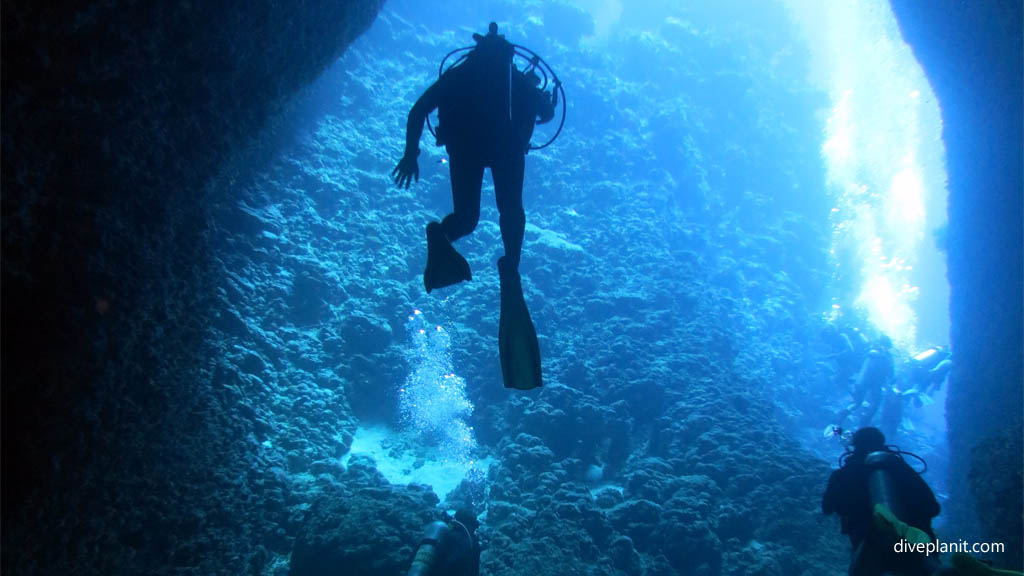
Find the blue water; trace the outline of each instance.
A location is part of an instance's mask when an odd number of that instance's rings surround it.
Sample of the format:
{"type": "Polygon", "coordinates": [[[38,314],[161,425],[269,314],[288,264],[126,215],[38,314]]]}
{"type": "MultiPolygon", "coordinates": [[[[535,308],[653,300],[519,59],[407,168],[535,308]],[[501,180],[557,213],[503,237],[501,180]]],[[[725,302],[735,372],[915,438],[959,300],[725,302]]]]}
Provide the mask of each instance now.
{"type": "MultiPolygon", "coordinates": [[[[843,574],[850,546],[818,508],[825,481],[844,447],[821,433],[850,401],[849,382],[838,381],[835,354],[821,336],[830,326],[855,326],[872,339],[884,333],[894,339],[897,375],[923,348],[949,344],[944,260],[935,240],[945,224],[945,175],[937,104],[883,2],[830,4],[722,2],[684,9],[675,2],[455,2],[429,6],[413,0],[391,0],[371,28],[313,86],[302,92],[220,186],[244,187],[243,202],[220,202],[215,215],[225,302],[244,324],[228,357],[255,392],[245,398],[263,424],[246,439],[289,497],[272,511],[287,537],[272,545],[262,573],[314,573],[284,543],[294,541],[306,563],[313,536],[329,539],[346,574],[401,574],[425,524],[437,510],[468,505],[480,516],[483,574],[843,574]],[[521,269],[525,296],[539,335],[546,387],[528,393],[504,389],[497,354],[499,228],[489,176],[485,179],[481,221],[473,234],[455,244],[473,268],[473,281],[427,295],[421,283],[426,256],[424,225],[452,209],[446,153],[424,133],[419,180],[407,191],[396,188],[388,176],[404,150],[406,113],[436,77],[440,60],[494,20],[508,38],[542,55],[563,81],[568,104],[566,126],[552,147],[528,154],[524,192],[527,226],[521,269]]],[[[920,407],[908,403],[889,440],[929,460],[927,480],[942,499],[946,474],[944,397],[941,391],[920,407]]],[[[539,126],[534,142],[548,140],[554,126],[539,126]]]]}

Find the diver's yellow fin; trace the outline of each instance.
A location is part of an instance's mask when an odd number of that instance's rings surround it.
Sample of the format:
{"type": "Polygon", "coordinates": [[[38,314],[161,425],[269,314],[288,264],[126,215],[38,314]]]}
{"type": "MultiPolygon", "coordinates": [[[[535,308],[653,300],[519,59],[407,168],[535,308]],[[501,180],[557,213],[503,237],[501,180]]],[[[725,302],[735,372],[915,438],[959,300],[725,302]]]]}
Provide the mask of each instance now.
{"type": "Polygon", "coordinates": [[[895,516],[890,509],[882,504],[876,504],[874,508],[874,524],[879,533],[888,537],[892,537],[892,541],[905,540],[910,543],[921,543],[926,544],[932,541],[931,537],[927,533],[920,529],[910,525],[904,522],[895,516]]]}

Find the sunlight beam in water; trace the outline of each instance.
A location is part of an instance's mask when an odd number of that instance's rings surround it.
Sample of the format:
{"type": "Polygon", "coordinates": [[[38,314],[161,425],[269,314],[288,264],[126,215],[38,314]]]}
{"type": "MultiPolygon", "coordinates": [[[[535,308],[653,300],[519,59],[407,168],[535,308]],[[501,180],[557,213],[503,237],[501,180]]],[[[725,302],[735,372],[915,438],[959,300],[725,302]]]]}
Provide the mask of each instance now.
{"type": "Polygon", "coordinates": [[[944,257],[932,238],[946,223],[946,178],[939,108],[926,77],[902,37],[888,3],[883,0],[821,2],[788,0],[789,13],[805,32],[812,64],[810,77],[829,94],[832,102],[824,128],[822,154],[827,168],[826,185],[834,204],[831,214],[834,285],[833,316],[851,308],[861,311],[873,326],[891,337],[898,348],[911,352],[930,344],[948,344],[948,289],[944,257]]]}

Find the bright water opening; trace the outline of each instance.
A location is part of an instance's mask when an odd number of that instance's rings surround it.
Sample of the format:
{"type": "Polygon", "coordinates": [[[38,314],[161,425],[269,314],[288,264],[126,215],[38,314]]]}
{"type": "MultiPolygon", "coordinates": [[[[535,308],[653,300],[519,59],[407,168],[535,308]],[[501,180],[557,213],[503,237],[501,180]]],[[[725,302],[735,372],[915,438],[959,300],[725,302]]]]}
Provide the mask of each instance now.
{"type": "Polygon", "coordinates": [[[788,0],[786,5],[807,36],[813,79],[830,95],[831,107],[825,126],[821,151],[826,164],[828,192],[833,203],[831,252],[835,281],[832,316],[839,316],[856,309],[875,329],[890,336],[897,348],[912,355],[933,344],[948,345],[949,324],[948,309],[949,291],[941,240],[946,223],[946,178],[940,109],[928,81],[910,49],[904,42],[888,2],[788,0]]]}

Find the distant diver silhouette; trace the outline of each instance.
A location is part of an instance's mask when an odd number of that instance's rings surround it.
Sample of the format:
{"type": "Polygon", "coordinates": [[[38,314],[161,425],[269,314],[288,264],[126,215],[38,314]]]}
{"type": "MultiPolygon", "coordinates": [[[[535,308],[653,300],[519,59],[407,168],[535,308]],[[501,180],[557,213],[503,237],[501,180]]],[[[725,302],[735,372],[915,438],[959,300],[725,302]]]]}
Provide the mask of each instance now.
{"type": "Polygon", "coordinates": [[[904,456],[920,457],[886,445],[884,434],[876,427],[862,427],[852,435],[852,448],[840,458],[840,469],[831,472],[821,506],[824,515],[837,514],[841,519],[841,531],[849,537],[852,549],[849,574],[857,576],[878,576],[885,574],[924,576],[933,574],[938,568],[938,558],[917,554],[896,554],[892,544],[901,541],[926,544],[937,540],[930,521],[940,513],[940,507],[931,489],[920,475],[927,469],[917,472],[904,460],[904,456]]]}
{"type": "Polygon", "coordinates": [[[476,529],[480,525],[474,513],[470,510],[464,508],[455,511],[454,515],[445,514],[444,519],[433,522],[427,526],[406,576],[479,576],[480,547],[476,537],[476,529]]]}
{"type": "Polygon", "coordinates": [[[483,169],[491,168],[505,254],[498,263],[501,286],[501,309],[499,327],[499,349],[505,387],[528,390],[542,385],[539,347],[534,327],[522,293],[519,265],[525,229],[525,215],[522,200],[526,152],[547,146],[559,135],[565,120],[565,92],[553,70],[534,52],[506,40],[492,21],[487,36],[473,35],[476,44],[451,51],[440,64],[439,79],[420,96],[408,115],[405,153],[391,174],[399,187],[407,188],[419,177],[418,154],[424,123],[429,126],[439,146],[447,146],[454,210],[440,222],[430,222],[426,228],[428,256],[423,282],[427,292],[472,279],[469,265],[451,243],[471,233],[479,222],[483,169]],[[553,120],[560,98],[562,115],[557,132],[544,145],[532,146],[530,142],[535,126],[553,120]],[[429,114],[436,109],[439,115],[436,130],[429,124],[429,114]],[[517,57],[529,62],[522,71],[514,64],[517,57]],[[449,58],[461,54],[452,66],[444,68],[449,58]]]}
{"type": "Polygon", "coordinates": [[[883,333],[877,339],[865,356],[852,393],[852,402],[840,413],[840,423],[848,416],[852,416],[857,419],[860,426],[870,426],[880,406],[884,389],[888,386],[895,376],[891,339],[883,333]]]}

